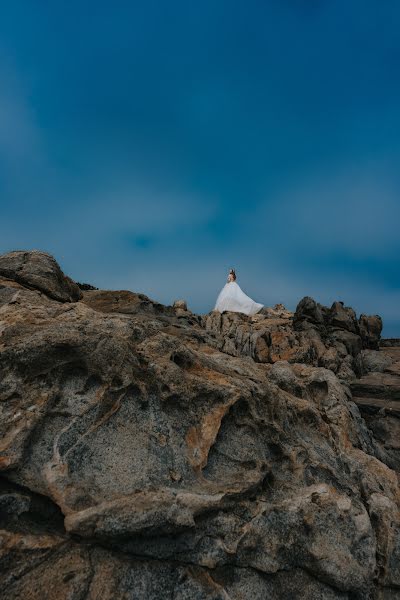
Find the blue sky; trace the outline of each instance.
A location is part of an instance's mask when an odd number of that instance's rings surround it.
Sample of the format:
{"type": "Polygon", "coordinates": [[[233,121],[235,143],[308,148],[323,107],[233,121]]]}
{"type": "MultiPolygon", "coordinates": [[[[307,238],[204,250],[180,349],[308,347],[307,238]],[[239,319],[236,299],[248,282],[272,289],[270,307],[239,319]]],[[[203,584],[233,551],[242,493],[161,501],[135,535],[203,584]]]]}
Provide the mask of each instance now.
{"type": "Polygon", "coordinates": [[[0,252],[18,248],[41,248],[54,254],[70,277],[106,288],[139,290],[167,304],[182,296],[194,311],[210,311],[230,266],[236,267],[239,285],[256,300],[271,305],[280,301],[293,309],[304,294],[328,305],[338,298],[361,312],[383,315],[386,335],[400,335],[400,5],[398,1],[251,0],[243,3],[233,0],[114,2],[16,0],[0,8],[0,252]]]}

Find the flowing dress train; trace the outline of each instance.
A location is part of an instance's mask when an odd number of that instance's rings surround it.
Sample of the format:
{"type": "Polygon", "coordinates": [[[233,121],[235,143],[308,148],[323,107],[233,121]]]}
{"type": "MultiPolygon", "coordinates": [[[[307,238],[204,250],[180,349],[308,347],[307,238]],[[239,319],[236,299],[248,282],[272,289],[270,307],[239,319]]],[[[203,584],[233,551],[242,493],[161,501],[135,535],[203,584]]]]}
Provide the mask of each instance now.
{"type": "Polygon", "coordinates": [[[221,312],[226,311],[240,312],[249,315],[253,315],[260,311],[263,307],[263,304],[257,303],[244,293],[236,282],[237,281],[230,281],[223,287],[217,299],[214,310],[221,312]]]}

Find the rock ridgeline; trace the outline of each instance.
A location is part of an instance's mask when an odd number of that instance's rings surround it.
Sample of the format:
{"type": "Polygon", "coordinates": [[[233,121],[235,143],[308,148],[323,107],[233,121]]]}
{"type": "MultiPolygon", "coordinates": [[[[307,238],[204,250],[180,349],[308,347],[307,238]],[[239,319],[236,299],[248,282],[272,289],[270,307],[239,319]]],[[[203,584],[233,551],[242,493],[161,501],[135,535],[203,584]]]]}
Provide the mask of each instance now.
{"type": "Polygon", "coordinates": [[[294,363],[299,362],[327,368],[335,372],[341,380],[350,381],[363,372],[362,349],[378,349],[382,326],[381,317],[361,315],[358,321],[352,308],[345,307],[342,302],[334,302],[331,308],[324,307],[309,297],[305,297],[299,303],[294,314],[277,305],[274,309],[268,308],[253,317],[249,317],[239,313],[223,313],[213,312],[204,317],[204,327],[215,334],[217,347],[222,351],[235,356],[249,356],[260,363],[273,363],[280,360],[285,360],[294,363]]]}
{"type": "Polygon", "coordinates": [[[382,324],[378,317],[357,316],[339,302],[328,309],[305,297],[293,314],[278,305],[252,317],[230,313],[212,313],[202,317],[189,312],[183,300],[168,308],[140,294],[81,288],[64,275],[52,257],[42,252],[15,252],[0,256],[0,540],[0,590],[4,599],[148,599],[235,600],[288,599],[355,600],[400,598],[400,524],[399,451],[394,439],[396,414],[376,406],[377,388],[365,382],[364,377],[398,376],[395,346],[378,351],[382,324]],[[384,428],[392,433],[391,444],[385,444],[384,428]]]}

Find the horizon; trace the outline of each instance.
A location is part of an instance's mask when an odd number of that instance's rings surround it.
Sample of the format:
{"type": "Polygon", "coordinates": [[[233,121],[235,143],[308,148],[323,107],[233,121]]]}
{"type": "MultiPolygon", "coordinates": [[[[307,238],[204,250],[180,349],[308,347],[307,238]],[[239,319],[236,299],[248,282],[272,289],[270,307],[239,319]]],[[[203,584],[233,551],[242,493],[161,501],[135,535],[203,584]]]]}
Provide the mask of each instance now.
{"type": "Polygon", "coordinates": [[[252,298],[270,307],[280,302],[292,311],[305,295],[329,307],[336,299],[360,313],[382,315],[384,337],[400,337],[400,171],[400,81],[398,77],[400,5],[378,5],[373,0],[331,3],[321,0],[270,2],[253,1],[245,7],[222,0],[191,7],[180,0],[167,5],[157,0],[144,5],[124,1],[113,9],[104,1],[82,5],[75,1],[48,7],[24,0],[3,8],[0,29],[0,252],[37,249],[51,253],[70,278],[105,289],[129,289],[168,305],[182,297],[195,313],[211,311],[230,267],[235,267],[240,287],[252,298]]]}

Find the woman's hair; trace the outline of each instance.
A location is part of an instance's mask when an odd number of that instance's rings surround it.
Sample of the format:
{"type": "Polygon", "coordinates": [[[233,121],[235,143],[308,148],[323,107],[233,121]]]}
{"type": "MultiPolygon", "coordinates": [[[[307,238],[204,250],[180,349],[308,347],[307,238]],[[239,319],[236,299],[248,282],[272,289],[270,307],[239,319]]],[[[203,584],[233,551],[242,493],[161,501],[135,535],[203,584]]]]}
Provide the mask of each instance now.
{"type": "Polygon", "coordinates": [[[233,279],[235,282],[236,278],[236,274],[234,269],[230,269],[229,274],[233,276],[233,279]]]}

